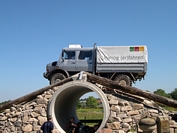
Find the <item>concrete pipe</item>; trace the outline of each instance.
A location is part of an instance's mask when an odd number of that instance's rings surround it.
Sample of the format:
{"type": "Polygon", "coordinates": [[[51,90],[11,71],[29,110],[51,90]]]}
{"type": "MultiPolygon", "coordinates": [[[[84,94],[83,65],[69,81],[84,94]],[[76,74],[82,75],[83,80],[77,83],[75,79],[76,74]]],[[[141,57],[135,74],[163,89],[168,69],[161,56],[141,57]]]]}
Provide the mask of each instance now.
{"type": "Polygon", "coordinates": [[[54,94],[52,97],[48,107],[48,113],[52,116],[53,122],[55,126],[61,133],[65,133],[66,125],[72,116],[75,117],[75,122],[78,122],[79,120],[76,113],[76,105],[81,96],[89,92],[94,92],[98,95],[102,102],[104,112],[103,113],[103,119],[101,124],[98,130],[104,127],[108,118],[109,118],[110,113],[110,109],[108,101],[106,96],[102,90],[95,85],[85,81],[79,81],[75,80],[77,81],[72,81],[65,84],[59,87],[59,88],[54,94]]]}

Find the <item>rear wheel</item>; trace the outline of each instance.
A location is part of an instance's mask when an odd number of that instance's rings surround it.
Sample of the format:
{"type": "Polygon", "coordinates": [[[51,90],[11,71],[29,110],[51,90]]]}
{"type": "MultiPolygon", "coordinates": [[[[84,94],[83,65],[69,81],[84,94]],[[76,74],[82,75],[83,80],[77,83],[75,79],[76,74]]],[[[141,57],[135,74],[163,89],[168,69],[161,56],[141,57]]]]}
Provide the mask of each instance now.
{"type": "Polygon", "coordinates": [[[65,77],[63,74],[59,73],[55,73],[54,76],[53,74],[50,80],[50,84],[53,84],[62,80],[66,78],[65,77]]]}
{"type": "Polygon", "coordinates": [[[132,81],[129,76],[122,74],[121,75],[117,75],[114,80],[118,82],[119,85],[124,86],[132,86],[132,81]]]}

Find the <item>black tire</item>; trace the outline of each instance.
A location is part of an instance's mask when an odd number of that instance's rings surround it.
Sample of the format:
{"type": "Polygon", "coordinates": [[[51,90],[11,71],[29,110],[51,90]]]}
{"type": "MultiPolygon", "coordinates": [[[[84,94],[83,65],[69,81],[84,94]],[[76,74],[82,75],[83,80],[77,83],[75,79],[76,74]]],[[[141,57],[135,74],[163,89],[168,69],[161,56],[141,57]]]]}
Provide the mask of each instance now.
{"type": "Polygon", "coordinates": [[[132,81],[129,76],[122,74],[121,75],[117,75],[114,80],[115,81],[116,81],[120,84],[118,85],[125,86],[132,86],[132,81]]]}
{"type": "Polygon", "coordinates": [[[65,79],[65,76],[63,74],[59,73],[54,73],[56,74],[53,74],[50,80],[50,83],[51,85],[64,79],[65,79]]]}

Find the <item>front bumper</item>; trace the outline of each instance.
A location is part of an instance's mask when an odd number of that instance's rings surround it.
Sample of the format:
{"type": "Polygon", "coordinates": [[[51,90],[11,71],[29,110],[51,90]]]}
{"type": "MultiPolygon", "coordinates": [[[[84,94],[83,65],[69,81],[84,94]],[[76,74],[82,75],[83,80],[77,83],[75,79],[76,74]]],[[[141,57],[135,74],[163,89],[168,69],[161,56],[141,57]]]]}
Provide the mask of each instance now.
{"type": "Polygon", "coordinates": [[[48,73],[45,73],[44,71],[43,76],[43,77],[48,79],[48,73]]]}

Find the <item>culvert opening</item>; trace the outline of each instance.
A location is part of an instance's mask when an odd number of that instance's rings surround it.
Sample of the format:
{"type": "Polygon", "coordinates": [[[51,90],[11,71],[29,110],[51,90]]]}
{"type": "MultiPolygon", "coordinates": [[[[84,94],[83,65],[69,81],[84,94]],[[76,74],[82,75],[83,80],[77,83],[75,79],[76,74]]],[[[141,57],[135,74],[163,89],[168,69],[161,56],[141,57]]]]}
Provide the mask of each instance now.
{"type": "Polygon", "coordinates": [[[74,117],[76,123],[80,121],[77,116],[76,110],[76,106],[79,99],[85,94],[89,92],[93,92],[97,94],[100,99],[102,103],[103,109],[103,116],[102,121],[98,129],[96,130],[103,128],[110,114],[110,109],[109,104],[107,100],[106,96],[102,90],[95,85],[85,81],[71,81],[73,82],[69,82],[59,87],[59,88],[52,97],[48,107],[48,113],[52,116],[54,125],[61,133],[65,133],[66,127],[67,124],[71,117],[74,117]]]}
{"type": "MultiPolygon", "coordinates": [[[[78,119],[82,122],[81,123],[90,127],[93,127],[89,129],[92,129],[94,127],[98,127],[98,126],[102,120],[103,118],[103,108],[102,103],[98,95],[94,92],[90,92],[85,94],[84,94],[79,100],[76,107],[77,108],[76,111],[78,119]]],[[[82,126],[83,128],[83,125],[82,126]]]]}

